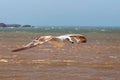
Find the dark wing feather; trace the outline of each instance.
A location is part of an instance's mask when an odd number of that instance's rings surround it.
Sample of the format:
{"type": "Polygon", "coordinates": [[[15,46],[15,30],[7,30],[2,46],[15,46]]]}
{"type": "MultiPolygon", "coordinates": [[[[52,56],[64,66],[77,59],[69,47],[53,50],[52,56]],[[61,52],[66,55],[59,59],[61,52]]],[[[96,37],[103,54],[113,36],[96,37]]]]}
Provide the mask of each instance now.
{"type": "Polygon", "coordinates": [[[12,50],[12,52],[15,52],[27,49],[35,47],[40,44],[42,44],[46,42],[47,42],[52,39],[51,37],[49,38],[39,37],[41,38],[38,38],[34,40],[26,45],[22,47],[12,50]]]}
{"type": "Polygon", "coordinates": [[[37,46],[39,44],[33,45],[29,45],[28,47],[28,44],[24,46],[16,49],[12,50],[12,52],[16,52],[27,49],[32,48],[37,46]]]}

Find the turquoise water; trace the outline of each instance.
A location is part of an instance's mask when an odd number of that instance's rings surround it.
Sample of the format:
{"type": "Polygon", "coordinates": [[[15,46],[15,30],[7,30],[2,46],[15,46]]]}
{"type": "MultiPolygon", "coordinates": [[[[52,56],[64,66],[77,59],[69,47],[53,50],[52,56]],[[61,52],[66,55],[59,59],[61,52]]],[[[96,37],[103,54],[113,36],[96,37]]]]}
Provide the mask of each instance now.
{"type": "Polygon", "coordinates": [[[48,32],[51,33],[49,32],[53,33],[57,33],[55,32],[60,33],[84,33],[95,32],[110,33],[119,33],[120,31],[120,27],[36,27],[32,28],[0,28],[0,32],[28,32],[41,33],[48,32]]]}

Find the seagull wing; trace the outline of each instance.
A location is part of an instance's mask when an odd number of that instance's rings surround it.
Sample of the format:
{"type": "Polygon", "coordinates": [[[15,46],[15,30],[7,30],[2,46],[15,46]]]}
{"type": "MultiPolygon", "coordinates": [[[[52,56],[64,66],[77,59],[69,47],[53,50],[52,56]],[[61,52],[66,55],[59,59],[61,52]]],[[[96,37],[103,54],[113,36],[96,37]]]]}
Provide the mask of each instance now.
{"type": "Polygon", "coordinates": [[[12,52],[15,52],[27,49],[35,47],[40,44],[40,43],[36,41],[33,41],[29,43],[28,44],[16,49],[12,50],[12,52]]]}
{"type": "Polygon", "coordinates": [[[77,43],[86,43],[87,41],[86,37],[84,35],[80,34],[68,34],[65,36],[68,36],[75,39],[77,43]]]}
{"type": "Polygon", "coordinates": [[[48,41],[51,39],[51,36],[47,37],[46,36],[42,36],[42,37],[37,38],[31,42],[26,45],[23,46],[19,48],[12,50],[12,52],[15,52],[27,49],[35,47],[48,41]]]}
{"type": "Polygon", "coordinates": [[[12,52],[17,52],[23,50],[34,47],[32,46],[33,47],[28,47],[25,46],[12,50],[12,52]]]}

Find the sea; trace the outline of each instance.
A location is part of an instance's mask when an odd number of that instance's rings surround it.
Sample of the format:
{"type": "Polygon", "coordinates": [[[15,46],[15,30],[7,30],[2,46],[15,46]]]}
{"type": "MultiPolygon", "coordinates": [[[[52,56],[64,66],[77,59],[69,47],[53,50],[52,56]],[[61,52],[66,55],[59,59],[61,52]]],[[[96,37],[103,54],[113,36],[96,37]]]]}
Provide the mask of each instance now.
{"type": "Polygon", "coordinates": [[[41,27],[23,28],[12,28],[14,27],[8,28],[0,28],[0,80],[120,80],[120,27],[110,26],[112,27],[106,27],[98,26],[100,27],[84,26],[71,26],[65,27],[55,26],[43,27],[45,26],[41,27]],[[87,39],[87,43],[83,43],[79,44],[76,43],[72,44],[68,43],[66,44],[62,47],[55,47],[54,45],[50,44],[43,44],[36,47],[17,52],[12,52],[12,50],[20,47],[32,41],[32,40],[41,36],[51,35],[56,36],[67,34],[73,34],[73,33],[77,34],[81,34],[85,36],[87,39]]]}

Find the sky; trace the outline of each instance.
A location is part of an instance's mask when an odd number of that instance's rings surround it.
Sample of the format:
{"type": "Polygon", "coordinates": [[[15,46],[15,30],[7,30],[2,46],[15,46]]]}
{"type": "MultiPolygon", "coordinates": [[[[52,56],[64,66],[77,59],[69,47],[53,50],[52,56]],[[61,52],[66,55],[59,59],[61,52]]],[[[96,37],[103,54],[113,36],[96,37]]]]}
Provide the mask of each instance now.
{"type": "Polygon", "coordinates": [[[11,23],[18,24],[22,24],[20,25],[29,24],[35,26],[120,26],[120,0],[0,0],[0,23],[2,22],[8,24],[13,24],[11,23]]]}

